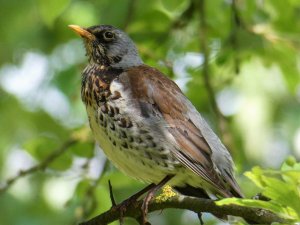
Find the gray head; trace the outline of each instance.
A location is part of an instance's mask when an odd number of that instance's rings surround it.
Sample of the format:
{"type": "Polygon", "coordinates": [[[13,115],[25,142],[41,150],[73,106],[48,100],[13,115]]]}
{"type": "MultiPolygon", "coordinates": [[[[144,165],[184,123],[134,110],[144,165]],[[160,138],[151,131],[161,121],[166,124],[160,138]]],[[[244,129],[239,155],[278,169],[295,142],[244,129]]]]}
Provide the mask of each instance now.
{"type": "Polygon", "coordinates": [[[112,26],[108,25],[104,25],[94,26],[87,28],[83,28],[76,25],[70,25],[69,27],[77,33],[83,38],[90,63],[95,63],[105,67],[124,68],[141,65],[143,63],[138,53],[136,46],[126,33],[112,26]]]}

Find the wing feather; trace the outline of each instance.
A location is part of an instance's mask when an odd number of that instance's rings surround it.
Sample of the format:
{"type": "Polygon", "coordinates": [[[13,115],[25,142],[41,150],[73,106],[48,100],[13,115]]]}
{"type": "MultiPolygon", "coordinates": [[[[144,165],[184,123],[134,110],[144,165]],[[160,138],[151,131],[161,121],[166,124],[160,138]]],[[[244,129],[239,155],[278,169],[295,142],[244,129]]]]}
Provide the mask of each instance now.
{"type": "Polygon", "coordinates": [[[186,167],[201,177],[210,184],[222,195],[227,197],[235,195],[240,197],[242,195],[238,186],[232,175],[232,161],[229,153],[217,137],[205,122],[201,116],[175,83],[166,77],[156,69],[144,65],[129,69],[123,74],[128,82],[127,85],[131,86],[133,98],[138,99],[143,116],[149,116],[152,112],[148,111],[154,107],[159,111],[166,124],[166,126],[173,139],[168,141],[175,141],[176,148],[172,149],[174,156],[186,167]],[[211,138],[217,138],[217,141],[212,141],[211,138]],[[203,128],[205,131],[203,136],[203,128]]]}

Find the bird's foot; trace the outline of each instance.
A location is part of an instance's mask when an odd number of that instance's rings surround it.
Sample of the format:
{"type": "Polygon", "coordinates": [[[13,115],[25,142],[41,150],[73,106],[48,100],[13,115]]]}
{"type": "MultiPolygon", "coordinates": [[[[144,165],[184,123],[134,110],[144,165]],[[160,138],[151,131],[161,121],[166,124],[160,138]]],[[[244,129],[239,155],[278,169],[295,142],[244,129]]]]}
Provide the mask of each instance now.
{"type": "MultiPolygon", "coordinates": [[[[123,219],[126,211],[131,205],[136,204],[137,204],[138,198],[151,189],[156,186],[155,184],[151,184],[146,187],[137,193],[133,195],[127,199],[122,202],[118,204],[117,205],[114,199],[112,188],[110,181],[109,181],[110,199],[111,197],[112,205],[112,210],[119,211],[120,213],[120,219],[119,217],[120,225],[124,224],[123,223],[123,219]]],[[[136,205],[135,207],[137,207],[136,205]]]]}
{"type": "Polygon", "coordinates": [[[154,196],[157,190],[159,189],[167,183],[173,176],[174,175],[167,175],[161,182],[156,185],[157,184],[151,184],[146,187],[137,193],[133,195],[119,204],[118,205],[116,204],[113,196],[111,184],[109,182],[110,195],[112,202],[112,210],[115,210],[120,212],[120,216],[119,220],[121,225],[123,224],[123,219],[126,211],[131,205],[136,204],[134,207],[137,207],[138,203],[138,198],[145,193],[148,192],[146,196],[143,201],[142,206],[141,208],[142,212],[140,220],[140,224],[145,225],[150,225],[146,218],[147,216],[149,203],[154,196]]]}
{"type": "Polygon", "coordinates": [[[142,224],[145,225],[148,223],[147,221],[148,207],[149,203],[152,199],[153,198],[155,193],[157,189],[158,188],[153,188],[153,189],[149,191],[143,201],[142,208],[141,206],[142,216],[142,224]]]}
{"type": "Polygon", "coordinates": [[[120,215],[119,219],[120,225],[122,225],[124,220],[124,216],[126,212],[126,210],[132,205],[136,205],[133,207],[138,207],[136,206],[137,204],[137,197],[135,196],[131,196],[131,197],[125,200],[117,205],[113,205],[112,208],[112,210],[117,211],[119,211],[120,215]]]}
{"type": "Polygon", "coordinates": [[[144,225],[148,225],[151,223],[147,222],[148,206],[150,202],[154,196],[158,189],[159,189],[167,183],[173,176],[169,175],[170,176],[167,176],[159,183],[151,188],[148,192],[146,196],[143,201],[143,203],[141,209],[142,213],[141,224],[144,225]]]}

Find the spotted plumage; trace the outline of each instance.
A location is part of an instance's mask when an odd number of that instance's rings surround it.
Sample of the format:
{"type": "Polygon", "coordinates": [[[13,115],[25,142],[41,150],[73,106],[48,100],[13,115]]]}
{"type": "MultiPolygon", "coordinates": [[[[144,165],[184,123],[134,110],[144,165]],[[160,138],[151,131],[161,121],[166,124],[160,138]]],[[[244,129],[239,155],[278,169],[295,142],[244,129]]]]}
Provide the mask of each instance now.
{"type": "Polygon", "coordinates": [[[243,196],[233,176],[233,164],[230,154],[218,138],[192,104],[184,95],[176,84],[159,71],[143,63],[132,40],[123,32],[111,26],[101,25],[85,29],[77,26],[71,26],[76,32],[80,34],[83,38],[89,59],[89,63],[83,73],[81,94],[87,110],[90,126],[99,145],[114,165],[126,174],[139,180],[150,183],[158,184],[167,177],[169,184],[184,194],[201,197],[208,197],[213,195],[220,197],[243,196]]]}
{"type": "MultiPolygon", "coordinates": [[[[146,125],[143,119],[144,113],[142,107],[140,112],[135,115],[126,109],[126,106],[131,107],[138,104],[132,99],[127,101],[122,94],[126,96],[130,95],[128,87],[121,82],[126,82],[126,78],[127,70],[101,68],[96,65],[86,68],[83,74],[82,85],[82,99],[86,105],[91,127],[100,145],[110,160],[121,170],[129,175],[145,182],[158,182],[164,178],[165,174],[172,173],[175,167],[181,167],[179,162],[176,159],[163,144],[164,141],[162,135],[152,133],[151,128],[146,125]]],[[[153,122],[149,120],[149,125],[153,122]]]]}

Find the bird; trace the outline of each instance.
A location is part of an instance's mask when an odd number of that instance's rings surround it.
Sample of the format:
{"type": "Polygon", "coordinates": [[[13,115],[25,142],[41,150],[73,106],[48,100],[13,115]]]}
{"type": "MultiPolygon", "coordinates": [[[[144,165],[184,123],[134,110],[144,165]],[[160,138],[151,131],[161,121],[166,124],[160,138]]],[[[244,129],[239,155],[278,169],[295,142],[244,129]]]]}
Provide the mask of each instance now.
{"type": "Polygon", "coordinates": [[[136,199],[143,194],[147,193],[143,203],[143,216],[146,216],[149,202],[153,197],[156,191],[166,184],[172,187],[181,194],[194,197],[218,199],[218,198],[235,197],[242,198],[243,194],[234,176],[234,164],[230,153],[196,108],[180,89],[177,84],[157,69],[149,66],[144,63],[139,54],[136,46],[132,39],[123,31],[110,25],[97,25],[86,28],[76,25],[68,25],[71,29],[82,37],[88,59],[88,64],[83,71],[82,76],[81,97],[86,109],[91,130],[96,140],[109,160],[121,171],[131,177],[141,181],[150,184],[130,199],[136,199]]]}

